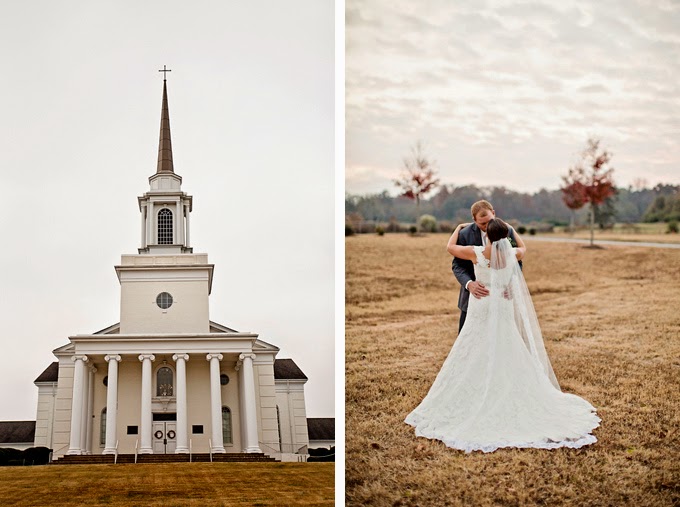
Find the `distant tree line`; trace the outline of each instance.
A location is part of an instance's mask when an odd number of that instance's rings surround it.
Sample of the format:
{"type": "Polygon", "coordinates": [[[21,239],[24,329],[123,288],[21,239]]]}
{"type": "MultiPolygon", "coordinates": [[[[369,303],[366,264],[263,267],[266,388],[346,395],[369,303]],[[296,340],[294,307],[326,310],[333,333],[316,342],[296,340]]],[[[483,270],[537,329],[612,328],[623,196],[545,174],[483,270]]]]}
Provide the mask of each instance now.
{"type": "MultiPolygon", "coordinates": [[[[563,203],[563,191],[542,189],[534,193],[524,193],[511,190],[505,187],[490,187],[442,185],[432,197],[422,200],[418,208],[413,207],[413,201],[403,196],[393,197],[386,190],[379,194],[363,195],[345,195],[345,211],[349,222],[359,220],[388,224],[407,223],[415,224],[419,216],[426,214],[434,216],[438,221],[457,223],[471,221],[470,208],[476,200],[485,199],[492,203],[498,217],[524,224],[541,223],[556,225],[569,225],[573,212],[563,203]]],[[[680,221],[680,185],[659,184],[652,188],[617,188],[614,194],[595,209],[595,221],[602,229],[615,222],[632,223],[641,222],[680,221]]],[[[582,209],[576,213],[577,223],[586,223],[589,211],[582,209]]]]}

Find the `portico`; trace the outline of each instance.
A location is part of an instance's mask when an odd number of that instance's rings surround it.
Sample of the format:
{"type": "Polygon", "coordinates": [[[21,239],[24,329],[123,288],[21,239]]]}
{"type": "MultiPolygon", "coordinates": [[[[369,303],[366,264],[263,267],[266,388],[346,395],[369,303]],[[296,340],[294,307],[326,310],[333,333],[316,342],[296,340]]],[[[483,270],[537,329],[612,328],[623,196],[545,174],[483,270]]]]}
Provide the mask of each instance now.
{"type": "MultiPolygon", "coordinates": [[[[128,370],[137,369],[139,380],[139,416],[137,421],[125,420],[126,426],[137,426],[138,432],[135,442],[140,455],[154,453],[152,424],[155,414],[173,414],[175,418],[175,453],[188,453],[190,439],[196,444],[205,440],[205,436],[192,438],[189,426],[189,405],[194,403],[187,400],[187,363],[204,361],[193,370],[210,370],[199,380],[189,380],[193,391],[201,390],[210,401],[208,410],[194,411],[192,422],[205,422],[209,429],[203,435],[210,435],[208,445],[213,453],[224,453],[222,381],[229,376],[221,372],[230,370],[238,372],[231,381],[239,384],[239,406],[229,407],[230,413],[242,413],[245,424],[240,425],[239,439],[230,438],[232,446],[234,440],[242,442],[238,452],[262,453],[258,443],[257,397],[254,361],[258,356],[251,351],[257,335],[246,333],[226,333],[218,338],[214,334],[163,336],[162,342],[147,335],[117,335],[110,341],[102,343],[102,335],[79,335],[71,337],[72,345],[55,354],[69,356],[74,363],[73,396],[71,403],[71,425],[68,455],[92,454],[92,439],[86,436],[93,434],[93,408],[102,404],[104,398],[97,395],[95,381],[106,378],[104,454],[114,454],[120,445],[117,428],[119,420],[119,368],[125,365],[128,370]],[[70,348],[77,350],[78,354],[71,353],[70,348]]],[[[260,341],[258,346],[269,349],[260,351],[260,364],[269,364],[272,368],[277,348],[260,341]]],[[[129,447],[129,440],[123,446],[129,447]]]]}

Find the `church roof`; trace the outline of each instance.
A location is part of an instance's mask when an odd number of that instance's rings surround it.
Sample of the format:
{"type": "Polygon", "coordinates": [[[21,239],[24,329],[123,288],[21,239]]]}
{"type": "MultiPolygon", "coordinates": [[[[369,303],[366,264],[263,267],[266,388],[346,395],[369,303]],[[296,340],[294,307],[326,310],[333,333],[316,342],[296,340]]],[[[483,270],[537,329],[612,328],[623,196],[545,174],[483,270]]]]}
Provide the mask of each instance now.
{"type": "Polygon", "coordinates": [[[335,440],[335,430],[334,426],[335,418],[307,418],[309,440],[335,440]]]}
{"type": "Polygon", "coordinates": [[[299,380],[309,380],[306,376],[295,363],[292,359],[275,359],[274,366],[274,379],[299,380]]]}
{"type": "Polygon", "coordinates": [[[58,375],[59,365],[56,361],[52,363],[36,378],[34,382],[58,382],[58,375]]]}
{"type": "Polygon", "coordinates": [[[159,144],[157,170],[157,173],[167,172],[174,173],[174,168],[172,154],[169,113],[166,82],[164,78],[163,85],[163,92],[159,144]]]}
{"type": "Polygon", "coordinates": [[[34,442],[36,421],[0,421],[0,443],[6,444],[9,443],[30,443],[34,442]]]}

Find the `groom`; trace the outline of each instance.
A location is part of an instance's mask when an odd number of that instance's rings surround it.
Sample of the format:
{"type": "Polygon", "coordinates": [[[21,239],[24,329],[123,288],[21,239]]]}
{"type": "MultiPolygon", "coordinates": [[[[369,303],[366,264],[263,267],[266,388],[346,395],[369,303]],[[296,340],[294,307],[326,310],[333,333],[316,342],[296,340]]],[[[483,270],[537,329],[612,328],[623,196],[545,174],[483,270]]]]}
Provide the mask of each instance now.
{"type": "MultiPolygon", "coordinates": [[[[474,267],[472,261],[461,259],[454,257],[452,264],[452,269],[454,274],[461,286],[458,303],[461,314],[459,324],[459,333],[463,326],[466,318],[470,294],[479,299],[489,295],[489,291],[482,283],[475,280],[474,267]]],[[[473,223],[459,231],[457,245],[472,245],[481,246],[487,244],[486,230],[489,221],[495,218],[495,212],[491,204],[485,200],[481,200],[474,203],[471,208],[473,223]]],[[[514,241],[514,231],[511,227],[509,237],[514,241]]]]}

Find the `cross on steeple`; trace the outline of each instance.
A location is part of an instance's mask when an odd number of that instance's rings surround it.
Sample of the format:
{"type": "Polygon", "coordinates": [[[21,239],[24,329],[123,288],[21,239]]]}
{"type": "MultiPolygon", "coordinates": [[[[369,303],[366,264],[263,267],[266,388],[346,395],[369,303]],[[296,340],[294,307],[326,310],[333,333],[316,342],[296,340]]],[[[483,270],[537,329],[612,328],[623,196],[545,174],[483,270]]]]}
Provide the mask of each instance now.
{"type": "Polygon", "coordinates": [[[164,74],[164,81],[166,81],[166,74],[167,72],[171,72],[171,70],[167,70],[166,67],[166,65],[164,65],[164,69],[160,70],[159,71],[159,72],[163,72],[164,74]]]}

